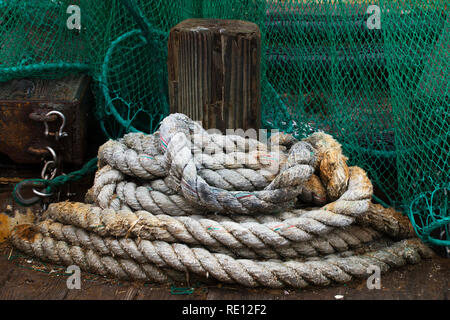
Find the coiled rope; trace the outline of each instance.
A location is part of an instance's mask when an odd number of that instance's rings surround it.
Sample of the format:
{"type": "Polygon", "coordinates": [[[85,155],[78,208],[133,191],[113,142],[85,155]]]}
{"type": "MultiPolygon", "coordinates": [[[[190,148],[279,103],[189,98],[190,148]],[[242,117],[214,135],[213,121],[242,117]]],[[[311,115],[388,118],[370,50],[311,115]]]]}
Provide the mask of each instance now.
{"type": "Polygon", "coordinates": [[[60,264],[77,264],[80,268],[103,275],[126,279],[161,282],[180,281],[188,274],[204,281],[213,280],[253,287],[264,286],[276,288],[343,283],[355,278],[365,277],[369,266],[377,266],[383,271],[410,263],[415,263],[432,255],[432,251],[413,237],[412,229],[407,219],[394,211],[371,203],[372,186],[364,171],[357,167],[348,167],[340,146],[331,136],[318,132],[299,142],[290,135],[280,134],[272,136],[267,144],[237,136],[209,134],[199,125],[182,114],[172,114],[162,121],[159,131],[151,136],[133,132],[116,141],[109,141],[98,150],[99,167],[93,186],[87,193],[86,203],[63,202],[51,204],[37,224],[17,226],[10,240],[18,248],[29,254],[60,264]]]}

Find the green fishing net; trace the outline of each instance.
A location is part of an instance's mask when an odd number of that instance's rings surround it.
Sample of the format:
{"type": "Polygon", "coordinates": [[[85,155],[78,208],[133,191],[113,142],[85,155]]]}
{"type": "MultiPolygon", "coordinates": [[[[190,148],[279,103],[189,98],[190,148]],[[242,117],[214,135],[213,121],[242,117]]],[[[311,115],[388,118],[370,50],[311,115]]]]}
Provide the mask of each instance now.
{"type": "Polygon", "coordinates": [[[77,72],[88,73],[93,77],[97,120],[108,138],[115,138],[132,131],[154,132],[162,118],[169,113],[166,64],[168,32],[176,24],[191,17],[249,20],[259,25],[262,35],[262,126],[269,129],[273,128],[292,133],[301,138],[317,130],[323,130],[335,136],[342,144],[352,163],[363,167],[368,173],[375,187],[376,201],[399,208],[408,213],[416,230],[424,241],[449,245],[450,137],[449,76],[450,18],[447,0],[393,0],[389,1],[343,0],[127,0],[0,0],[0,81],[29,77],[58,77],[77,72]],[[80,28],[69,28],[66,21],[75,13],[67,8],[71,5],[79,6],[80,28]]]}

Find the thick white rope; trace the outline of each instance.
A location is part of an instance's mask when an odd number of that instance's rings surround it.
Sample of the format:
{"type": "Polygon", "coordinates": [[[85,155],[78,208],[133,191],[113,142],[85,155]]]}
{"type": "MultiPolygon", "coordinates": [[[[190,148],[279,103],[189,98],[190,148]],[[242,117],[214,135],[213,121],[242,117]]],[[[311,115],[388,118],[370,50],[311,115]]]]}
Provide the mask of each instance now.
{"type": "MultiPolygon", "coordinates": [[[[262,286],[275,288],[288,287],[301,288],[311,284],[322,286],[334,283],[345,283],[355,278],[368,277],[368,266],[378,266],[382,272],[410,263],[418,263],[422,257],[430,257],[433,253],[417,239],[404,240],[387,247],[361,255],[346,257],[330,256],[321,260],[302,262],[292,260],[284,262],[280,261],[258,261],[243,259],[236,259],[228,255],[210,252],[201,248],[191,248],[183,244],[170,244],[166,242],[143,240],[136,242],[130,238],[108,239],[97,238],[100,242],[88,245],[104,253],[100,254],[96,251],[53,239],[38,232],[31,226],[23,225],[12,235],[11,242],[24,252],[55,263],[67,265],[76,264],[82,268],[99,274],[134,280],[166,282],[172,277],[165,270],[193,273],[203,278],[212,278],[225,283],[235,283],[250,287],[262,286]]],[[[79,238],[73,242],[82,242],[79,238]]]]}
{"type": "MultiPolygon", "coordinates": [[[[281,206],[289,205],[290,201],[294,200],[301,190],[299,184],[309,179],[313,172],[313,165],[315,160],[313,149],[307,144],[299,142],[287,161],[288,165],[268,184],[271,179],[270,174],[262,174],[251,169],[239,168],[232,170],[226,169],[215,171],[209,169],[197,170],[193,155],[191,153],[191,144],[183,134],[179,133],[175,139],[171,139],[165,156],[173,160],[170,165],[171,176],[176,178],[171,188],[180,192],[189,201],[200,205],[211,211],[222,212],[250,213],[256,211],[263,211],[270,212],[281,206]],[[307,154],[306,158],[301,158],[302,153],[307,154]],[[230,191],[238,189],[243,191],[230,191]]],[[[119,161],[113,163],[122,173],[129,174],[143,171],[135,165],[135,160],[125,165],[119,161]]],[[[131,154],[130,149],[126,152],[120,150],[112,153],[112,158],[125,158],[127,154],[131,154]]],[[[151,162],[147,157],[141,156],[141,162],[151,162]]],[[[157,175],[154,171],[155,176],[145,175],[152,179],[157,175]]],[[[133,158],[128,156],[128,160],[133,158]]]]}
{"type": "MultiPolygon", "coordinates": [[[[185,243],[191,247],[205,247],[212,252],[225,253],[234,257],[253,259],[282,259],[289,258],[294,259],[335,254],[351,250],[363,248],[363,245],[369,244],[375,240],[381,238],[381,235],[372,229],[366,227],[352,226],[343,230],[334,231],[324,235],[316,237],[312,240],[307,242],[291,243],[286,243],[282,246],[278,245],[272,246],[266,243],[259,243],[259,248],[253,248],[240,244],[229,248],[217,240],[215,244],[207,246],[201,246],[201,242],[192,237],[185,237],[187,241],[179,241],[171,235],[162,231],[158,236],[152,237],[139,237],[138,241],[145,239],[146,240],[164,239],[162,241],[170,243],[185,243]]],[[[91,248],[102,254],[117,255],[111,241],[117,241],[117,238],[109,237],[102,237],[93,232],[88,232],[84,229],[78,228],[71,225],[64,225],[55,221],[47,220],[37,224],[37,230],[47,236],[76,245],[91,248]],[[106,248],[111,251],[105,252],[106,248]]]]}
{"type": "MultiPolygon", "coordinates": [[[[268,153],[267,147],[256,140],[235,136],[209,135],[197,124],[183,115],[175,114],[166,118],[161,125],[161,130],[153,135],[128,134],[120,141],[110,141],[100,148],[99,153],[100,162],[107,163],[124,174],[152,180],[158,177],[163,178],[169,176],[170,188],[183,196],[189,201],[202,206],[211,211],[224,212],[250,213],[255,210],[271,212],[281,205],[285,206],[298,195],[301,200],[321,205],[327,202],[327,192],[330,199],[335,200],[346,190],[349,174],[340,145],[330,136],[323,133],[318,133],[308,138],[319,150],[317,156],[320,161],[316,161],[316,150],[308,143],[299,143],[291,135],[275,134],[270,140],[270,149],[279,151],[282,146],[290,153],[272,151],[268,153]],[[313,168],[320,168],[320,179],[311,173],[313,168]],[[178,136],[174,144],[170,142],[174,136],[178,136]],[[173,164],[170,158],[177,158],[173,164]],[[294,187],[302,183],[302,188],[294,187]],[[324,180],[327,190],[322,186],[324,180]],[[184,172],[185,177],[178,171],[184,172]]],[[[110,190],[114,187],[109,186],[104,192],[110,196],[116,193],[110,190]]],[[[112,207],[117,210],[121,205],[117,200],[112,202],[112,207]]]]}
{"type": "Polygon", "coordinates": [[[21,225],[13,232],[11,240],[16,247],[37,257],[57,263],[79,265],[82,269],[105,275],[127,279],[164,282],[183,279],[188,273],[203,279],[211,279],[248,286],[289,287],[303,287],[310,284],[323,285],[346,282],[355,277],[367,277],[367,266],[376,264],[383,272],[392,267],[417,262],[423,257],[430,257],[431,251],[416,239],[403,240],[394,244],[386,236],[398,239],[411,238],[413,233],[409,222],[396,213],[370,203],[372,186],[364,171],[357,167],[348,167],[339,143],[325,133],[316,133],[300,142],[286,134],[274,134],[267,145],[253,139],[208,133],[198,124],[181,114],[174,114],[163,120],[159,131],[152,135],[128,134],[118,141],[110,141],[99,149],[100,168],[86,197],[88,204],[64,202],[51,205],[36,226],[21,225]],[[296,210],[293,205],[315,206],[296,210]]]}
{"type": "MultiPolygon", "coordinates": [[[[251,191],[261,189],[267,186],[274,178],[278,172],[279,167],[278,164],[284,162],[286,157],[283,153],[264,151],[254,151],[247,154],[242,152],[226,153],[219,153],[212,155],[202,154],[202,157],[196,157],[196,165],[200,168],[199,173],[207,182],[216,187],[228,190],[240,190],[251,191]],[[278,155],[284,159],[277,159],[278,155]]],[[[167,164],[163,155],[151,155],[143,153],[139,153],[135,150],[128,148],[121,142],[111,140],[101,147],[99,154],[99,159],[114,168],[127,175],[145,179],[154,179],[158,177],[162,178],[168,175],[167,168],[167,164]]],[[[138,136],[138,134],[128,134],[134,136],[138,136]]]]}
{"type": "MultiPolygon", "coordinates": [[[[168,187],[170,181],[158,179],[140,186],[133,182],[125,181],[126,177],[120,172],[108,166],[105,166],[97,172],[94,185],[88,193],[89,202],[95,203],[102,208],[111,208],[117,210],[121,209],[125,205],[133,210],[145,210],[155,214],[184,215],[188,215],[201,212],[200,208],[188,201],[183,197],[177,194],[168,187]]],[[[344,214],[356,215],[364,213],[367,209],[367,205],[372,194],[372,186],[364,171],[357,167],[350,167],[349,172],[350,176],[347,190],[337,202],[326,205],[328,207],[343,211],[344,214]]],[[[313,187],[311,188],[307,186],[300,194],[301,198],[307,195],[316,194],[313,187]]]]}
{"type": "Polygon", "coordinates": [[[229,251],[239,256],[247,258],[254,258],[259,256],[264,258],[295,257],[304,256],[321,255],[344,251],[361,246],[381,236],[370,227],[363,228],[350,225],[354,220],[350,217],[344,216],[321,210],[305,211],[298,210],[286,219],[278,219],[274,217],[269,221],[261,223],[256,219],[264,220],[262,216],[251,218],[246,216],[233,218],[213,215],[206,216],[173,217],[166,215],[154,215],[145,211],[116,211],[109,209],[101,210],[97,207],[76,203],[57,203],[50,206],[44,217],[48,223],[54,224],[50,219],[66,224],[66,229],[75,226],[102,236],[111,236],[120,237],[129,236],[143,239],[185,243],[191,245],[202,245],[213,250],[229,251]]]}

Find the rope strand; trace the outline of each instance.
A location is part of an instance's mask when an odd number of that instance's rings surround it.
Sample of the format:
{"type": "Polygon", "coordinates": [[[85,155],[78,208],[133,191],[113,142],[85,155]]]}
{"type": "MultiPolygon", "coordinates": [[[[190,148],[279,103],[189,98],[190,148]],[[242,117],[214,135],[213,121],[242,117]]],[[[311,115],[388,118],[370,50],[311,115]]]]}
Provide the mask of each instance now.
{"type": "Polygon", "coordinates": [[[348,167],[340,145],[331,136],[318,132],[300,142],[286,134],[273,135],[266,146],[253,139],[207,133],[200,125],[183,115],[173,114],[162,121],[159,132],[152,135],[131,132],[118,141],[108,141],[99,150],[99,167],[93,185],[86,195],[86,203],[61,202],[51,205],[36,225],[20,225],[12,232],[11,241],[16,247],[39,258],[66,265],[77,264],[82,269],[104,275],[125,279],[160,282],[179,281],[187,273],[202,279],[253,287],[262,286],[275,288],[288,287],[300,288],[310,285],[323,286],[368,276],[369,266],[377,266],[384,271],[429,257],[433,252],[414,238],[409,221],[394,211],[370,203],[374,188],[363,169],[356,167],[348,167]]]}

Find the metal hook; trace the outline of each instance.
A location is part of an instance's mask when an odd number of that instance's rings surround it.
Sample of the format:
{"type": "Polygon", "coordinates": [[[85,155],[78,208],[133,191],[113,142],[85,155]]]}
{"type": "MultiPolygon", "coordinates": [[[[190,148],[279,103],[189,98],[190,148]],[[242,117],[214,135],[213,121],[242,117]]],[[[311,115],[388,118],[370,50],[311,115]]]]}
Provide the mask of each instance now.
{"type": "Polygon", "coordinates": [[[33,190],[32,188],[33,192],[33,193],[40,197],[51,197],[53,194],[53,192],[48,193],[42,192],[46,189],[42,189],[41,191],[37,191],[34,187],[33,190]]]}
{"type": "Polygon", "coordinates": [[[23,205],[28,206],[32,205],[40,201],[40,197],[36,196],[35,197],[27,198],[27,199],[22,196],[21,191],[24,187],[35,187],[40,186],[45,189],[45,185],[41,182],[38,182],[30,180],[31,181],[23,181],[17,184],[13,192],[14,197],[23,205]]]}
{"type": "MultiPolygon", "coordinates": [[[[45,162],[44,166],[41,172],[41,178],[45,180],[50,180],[55,178],[57,173],[57,166],[56,168],[58,158],[56,152],[51,147],[47,146],[46,147],[46,148],[52,156],[53,160],[49,160],[45,162]],[[47,174],[48,167],[52,167],[52,170],[50,174],[51,175],[47,174]]],[[[36,190],[36,188],[33,188],[32,190],[34,194],[42,198],[49,197],[53,195],[53,192],[48,193],[44,192],[46,188],[44,188],[40,191],[36,190]]]]}
{"type": "Polygon", "coordinates": [[[58,157],[57,159],[57,155],[53,148],[49,147],[51,146],[46,146],[46,148],[50,153],[52,157],[54,162],[57,163],[58,157]]]}
{"type": "MultiPolygon", "coordinates": [[[[57,115],[62,119],[62,123],[58,131],[55,136],[56,140],[58,140],[61,138],[68,136],[67,132],[64,132],[63,130],[65,126],[66,122],[66,118],[64,115],[64,114],[59,111],[54,110],[49,112],[46,115],[46,117],[48,117],[55,114],[56,115],[57,115]]],[[[49,134],[49,129],[47,121],[44,121],[45,131],[45,136],[48,136],[49,134]]]]}

